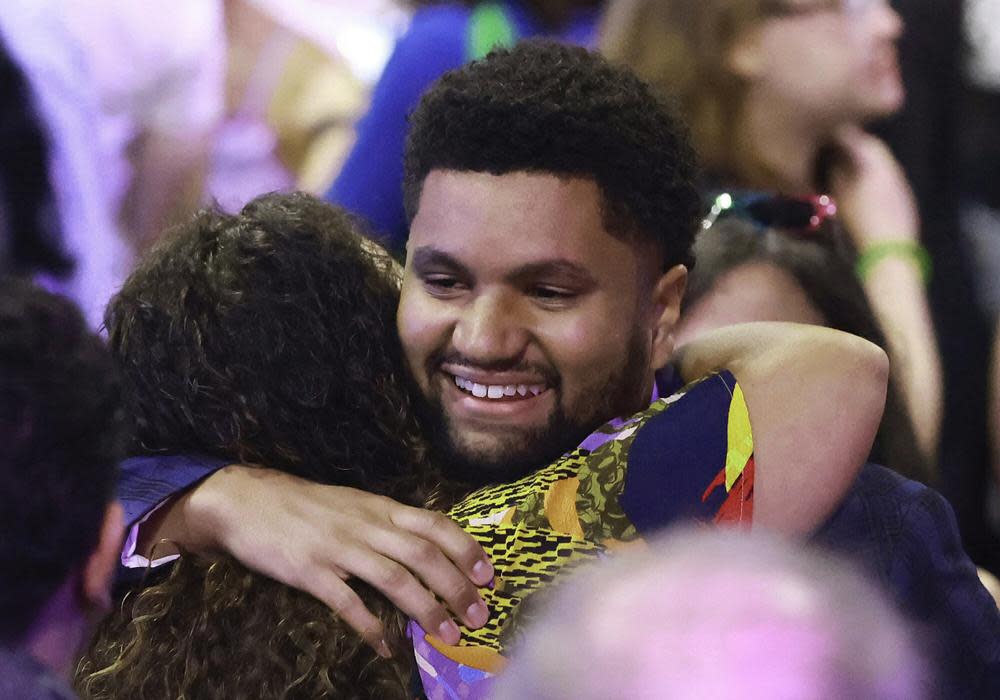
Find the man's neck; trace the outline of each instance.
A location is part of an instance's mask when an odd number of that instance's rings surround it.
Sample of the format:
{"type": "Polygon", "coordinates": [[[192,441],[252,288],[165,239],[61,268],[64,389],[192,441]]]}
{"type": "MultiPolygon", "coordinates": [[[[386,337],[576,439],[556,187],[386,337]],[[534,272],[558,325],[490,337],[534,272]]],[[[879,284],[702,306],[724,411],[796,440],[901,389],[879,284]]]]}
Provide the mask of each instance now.
{"type": "Polygon", "coordinates": [[[791,194],[810,192],[816,190],[815,173],[816,160],[819,150],[830,138],[833,130],[830,125],[813,123],[791,109],[764,95],[755,94],[751,91],[745,101],[742,116],[736,126],[736,131],[742,135],[736,153],[737,174],[741,180],[739,184],[758,189],[774,190],[791,194]]]}
{"type": "Polygon", "coordinates": [[[78,602],[76,577],[70,577],[56,592],[44,607],[27,634],[21,646],[29,654],[48,669],[54,675],[62,679],[68,679],[72,673],[74,661],[84,640],[87,628],[86,615],[80,608],[78,602]]]}

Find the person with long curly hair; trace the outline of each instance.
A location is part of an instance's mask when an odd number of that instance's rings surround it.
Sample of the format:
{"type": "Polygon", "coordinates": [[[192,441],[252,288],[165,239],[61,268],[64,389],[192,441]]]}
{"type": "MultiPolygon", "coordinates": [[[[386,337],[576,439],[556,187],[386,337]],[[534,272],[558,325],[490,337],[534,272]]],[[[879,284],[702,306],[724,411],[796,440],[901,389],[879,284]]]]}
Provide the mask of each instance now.
{"type": "MultiPolygon", "coordinates": [[[[106,319],[112,349],[124,374],[134,424],[136,453],[194,452],[246,463],[260,463],[313,481],[357,487],[423,506],[434,482],[404,383],[394,318],[398,296],[398,271],[390,257],[362,238],[350,216],[305,195],[269,195],[254,200],[237,216],[207,209],[176,230],[143,261],[108,307],[106,319]]],[[[385,660],[317,599],[251,571],[224,555],[183,555],[165,576],[156,576],[126,598],[123,607],[106,623],[78,672],[79,691],[86,697],[164,698],[169,697],[404,698],[409,678],[400,615],[378,595],[356,585],[367,605],[381,614],[395,661],[385,660]]]]}

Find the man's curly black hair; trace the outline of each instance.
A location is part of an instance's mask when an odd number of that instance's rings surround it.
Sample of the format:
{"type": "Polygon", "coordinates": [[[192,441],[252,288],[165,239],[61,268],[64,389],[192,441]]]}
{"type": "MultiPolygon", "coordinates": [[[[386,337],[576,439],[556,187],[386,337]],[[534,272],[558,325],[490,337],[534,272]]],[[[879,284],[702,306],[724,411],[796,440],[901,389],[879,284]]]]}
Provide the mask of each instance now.
{"type": "Polygon", "coordinates": [[[17,642],[58,587],[93,552],[108,505],[114,497],[118,462],[123,452],[125,441],[122,388],[110,354],[96,335],[89,331],[79,311],[66,299],[40,289],[23,280],[0,278],[0,642],[17,642]]]}
{"type": "Polygon", "coordinates": [[[690,253],[701,205],[695,185],[695,159],[684,128],[668,107],[630,70],[613,65],[596,53],[547,41],[532,40],[520,43],[514,49],[497,49],[484,58],[444,75],[426,92],[411,117],[405,157],[404,201],[409,221],[415,216],[425,176],[437,169],[503,174],[524,171],[594,179],[604,196],[605,226],[618,235],[638,234],[658,242],[664,254],[664,267],[692,262],[690,253]]]}

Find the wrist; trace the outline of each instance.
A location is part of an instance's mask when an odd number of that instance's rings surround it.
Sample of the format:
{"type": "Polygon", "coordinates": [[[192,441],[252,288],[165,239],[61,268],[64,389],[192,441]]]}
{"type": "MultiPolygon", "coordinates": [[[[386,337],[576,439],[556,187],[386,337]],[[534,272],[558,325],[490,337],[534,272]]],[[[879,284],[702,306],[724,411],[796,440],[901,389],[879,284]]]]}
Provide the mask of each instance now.
{"type": "Polygon", "coordinates": [[[860,250],[855,265],[856,274],[864,282],[869,281],[875,269],[883,262],[889,260],[899,260],[905,262],[914,269],[925,285],[929,283],[932,273],[932,262],[929,254],[925,247],[915,240],[890,239],[870,243],[860,250]]]}
{"type": "Polygon", "coordinates": [[[184,495],[178,505],[183,510],[184,534],[183,544],[195,551],[207,551],[224,549],[228,528],[232,520],[231,515],[234,511],[235,494],[239,486],[241,472],[247,468],[239,465],[228,465],[216,471],[188,493],[184,495]]]}

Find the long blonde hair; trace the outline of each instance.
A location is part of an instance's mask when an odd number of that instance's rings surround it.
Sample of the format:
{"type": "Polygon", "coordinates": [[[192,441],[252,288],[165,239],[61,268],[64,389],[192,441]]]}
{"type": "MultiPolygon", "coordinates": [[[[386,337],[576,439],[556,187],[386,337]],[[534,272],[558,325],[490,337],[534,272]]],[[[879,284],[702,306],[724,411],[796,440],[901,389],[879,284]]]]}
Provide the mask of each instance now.
{"type": "Polygon", "coordinates": [[[745,82],[729,68],[728,59],[735,42],[768,14],[769,0],[619,0],[609,4],[601,29],[600,49],[610,60],[628,66],[662,95],[673,98],[691,130],[691,134],[703,165],[714,173],[728,175],[735,154],[742,151],[734,127],[741,109],[746,88],[745,82]]]}

